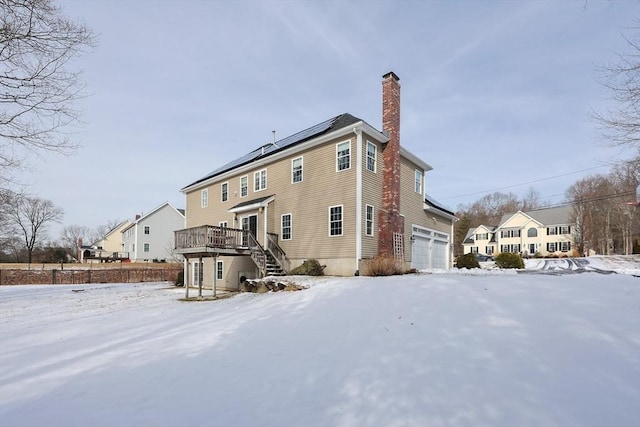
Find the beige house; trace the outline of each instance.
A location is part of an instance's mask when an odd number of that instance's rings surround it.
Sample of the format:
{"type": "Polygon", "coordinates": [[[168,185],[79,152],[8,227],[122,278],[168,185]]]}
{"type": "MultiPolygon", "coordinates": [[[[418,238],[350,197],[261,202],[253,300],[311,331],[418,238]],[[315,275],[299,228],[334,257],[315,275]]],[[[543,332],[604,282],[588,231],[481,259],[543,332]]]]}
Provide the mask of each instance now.
{"type": "Polygon", "coordinates": [[[394,72],[383,76],[383,133],[363,120],[344,113],[281,140],[266,144],[206,175],[182,189],[186,197],[186,229],[176,232],[176,250],[186,257],[185,277],[188,283],[209,286],[214,282],[218,288],[237,289],[241,276],[254,277],[287,272],[309,259],[315,259],[325,266],[327,275],[359,275],[366,262],[379,254],[403,260],[407,268],[449,268],[451,258],[453,213],[425,195],[425,175],[432,167],[400,145],[399,135],[400,115],[400,85],[394,72]]]}
{"type": "Polygon", "coordinates": [[[79,242],[79,262],[84,263],[97,263],[107,261],[120,261],[129,259],[129,254],[123,251],[122,242],[122,236],[121,232],[131,224],[130,220],[125,220],[117,225],[106,233],[101,239],[89,246],[82,246],[82,241],[79,242]]]}
{"type": "Polygon", "coordinates": [[[574,241],[573,235],[574,225],[570,223],[571,207],[556,207],[508,214],[503,216],[498,227],[490,227],[483,225],[469,230],[463,243],[464,253],[474,253],[492,255],[502,252],[520,253],[525,256],[573,255],[574,241]]]}

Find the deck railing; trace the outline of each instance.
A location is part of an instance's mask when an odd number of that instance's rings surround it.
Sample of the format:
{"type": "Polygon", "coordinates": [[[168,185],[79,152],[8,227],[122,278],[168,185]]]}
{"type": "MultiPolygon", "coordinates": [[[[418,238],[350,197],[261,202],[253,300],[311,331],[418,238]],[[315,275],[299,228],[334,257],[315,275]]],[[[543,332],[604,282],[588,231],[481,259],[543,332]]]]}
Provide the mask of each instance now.
{"type": "Polygon", "coordinates": [[[287,272],[289,271],[289,261],[283,249],[279,246],[278,242],[279,234],[271,233],[267,233],[267,249],[276,260],[284,271],[287,272]]]}
{"type": "Polygon", "coordinates": [[[215,226],[205,225],[196,227],[180,230],[174,232],[175,240],[175,249],[219,248],[222,249],[247,249],[247,239],[242,237],[248,232],[244,230],[215,226]]]}

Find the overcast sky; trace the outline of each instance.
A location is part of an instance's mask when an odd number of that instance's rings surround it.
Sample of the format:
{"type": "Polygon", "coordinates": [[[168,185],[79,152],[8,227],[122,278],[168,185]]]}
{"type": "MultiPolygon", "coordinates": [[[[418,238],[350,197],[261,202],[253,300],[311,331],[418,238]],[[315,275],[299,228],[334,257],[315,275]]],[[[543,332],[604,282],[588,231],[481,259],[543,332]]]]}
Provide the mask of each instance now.
{"type": "Polygon", "coordinates": [[[608,146],[590,115],[592,109],[603,113],[609,106],[609,92],[598,83],[599,67],[617,63],[619,53],[629,52],[624,36],[635,38],[640,6],[638,1],[553,0],[549,1],[167,1],[64,0],[60,2],[66,15],[84,21],[99,37],[98,47],[75,63],[83,72],[90,96],[80,103],[85,124],[73,137],[82,145],[77,154],[68,158],[52,153],[31,161],[36,167],[21,177],[39,197],[49,199],[65,210],[64,225],[78,224],[93,227],[115,219],[130,219],[167,201],[182,209],[186,203],[180,189],[225,163],[271,141],[274,129],[278,140],[346,111],[381,129],[381,76],[391,70],[399,76],[402,89],[401,144],[435,168],[427,174],[427,193],[453,210],[496,190],[523,195],[533,186],[549,204],[563,201],[565,189],[588,174],[607,173],[611,164],[631,155],[608,146]]]}

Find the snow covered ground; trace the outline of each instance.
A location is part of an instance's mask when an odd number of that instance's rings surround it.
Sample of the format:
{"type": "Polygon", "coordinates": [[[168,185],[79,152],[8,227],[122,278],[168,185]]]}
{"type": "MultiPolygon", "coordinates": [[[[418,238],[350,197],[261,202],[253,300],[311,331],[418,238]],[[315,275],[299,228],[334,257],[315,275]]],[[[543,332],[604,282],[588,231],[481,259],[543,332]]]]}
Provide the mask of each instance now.
{"type": "Polygon", "coordinates": [[[534,274],[481,270],[375,278],[296,278],[310,288],[301,292],[238,295],[219,301],[181,302],[184,290],[161,283],[0,287],[0,426],[270,426],[571,427],[636,427],[640,425],[640,281],[637,257],[618,260],[590,258],[590,268],[559,270],[551,266],[527,265],[534,274]],[[602,274],[605,269],[630,274],[602,274]]]}

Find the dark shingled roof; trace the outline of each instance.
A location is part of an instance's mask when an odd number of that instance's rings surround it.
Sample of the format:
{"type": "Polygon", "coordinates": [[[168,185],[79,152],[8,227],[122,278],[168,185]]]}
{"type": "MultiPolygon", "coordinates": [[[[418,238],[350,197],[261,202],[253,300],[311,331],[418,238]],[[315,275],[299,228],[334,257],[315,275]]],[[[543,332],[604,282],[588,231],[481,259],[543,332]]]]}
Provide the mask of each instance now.
{"type": "Polygon", "coordinates": [[[455,216],[454,212],[449,209],[442,204],[431,197],[429,195],[425,194],[425,202],[429,205],[444,212],[453,216],[455,216]]]}
{"type": "Polygon", "coordinates": [[[226,164],[183,188],[183,190],[189,187],[239,167],[249,164],[306,141],[318,136],[349,126],[362,120],[347,113],[344,113],[280,140],[274,143],[268,143],[245,155],[226,164]]]}

